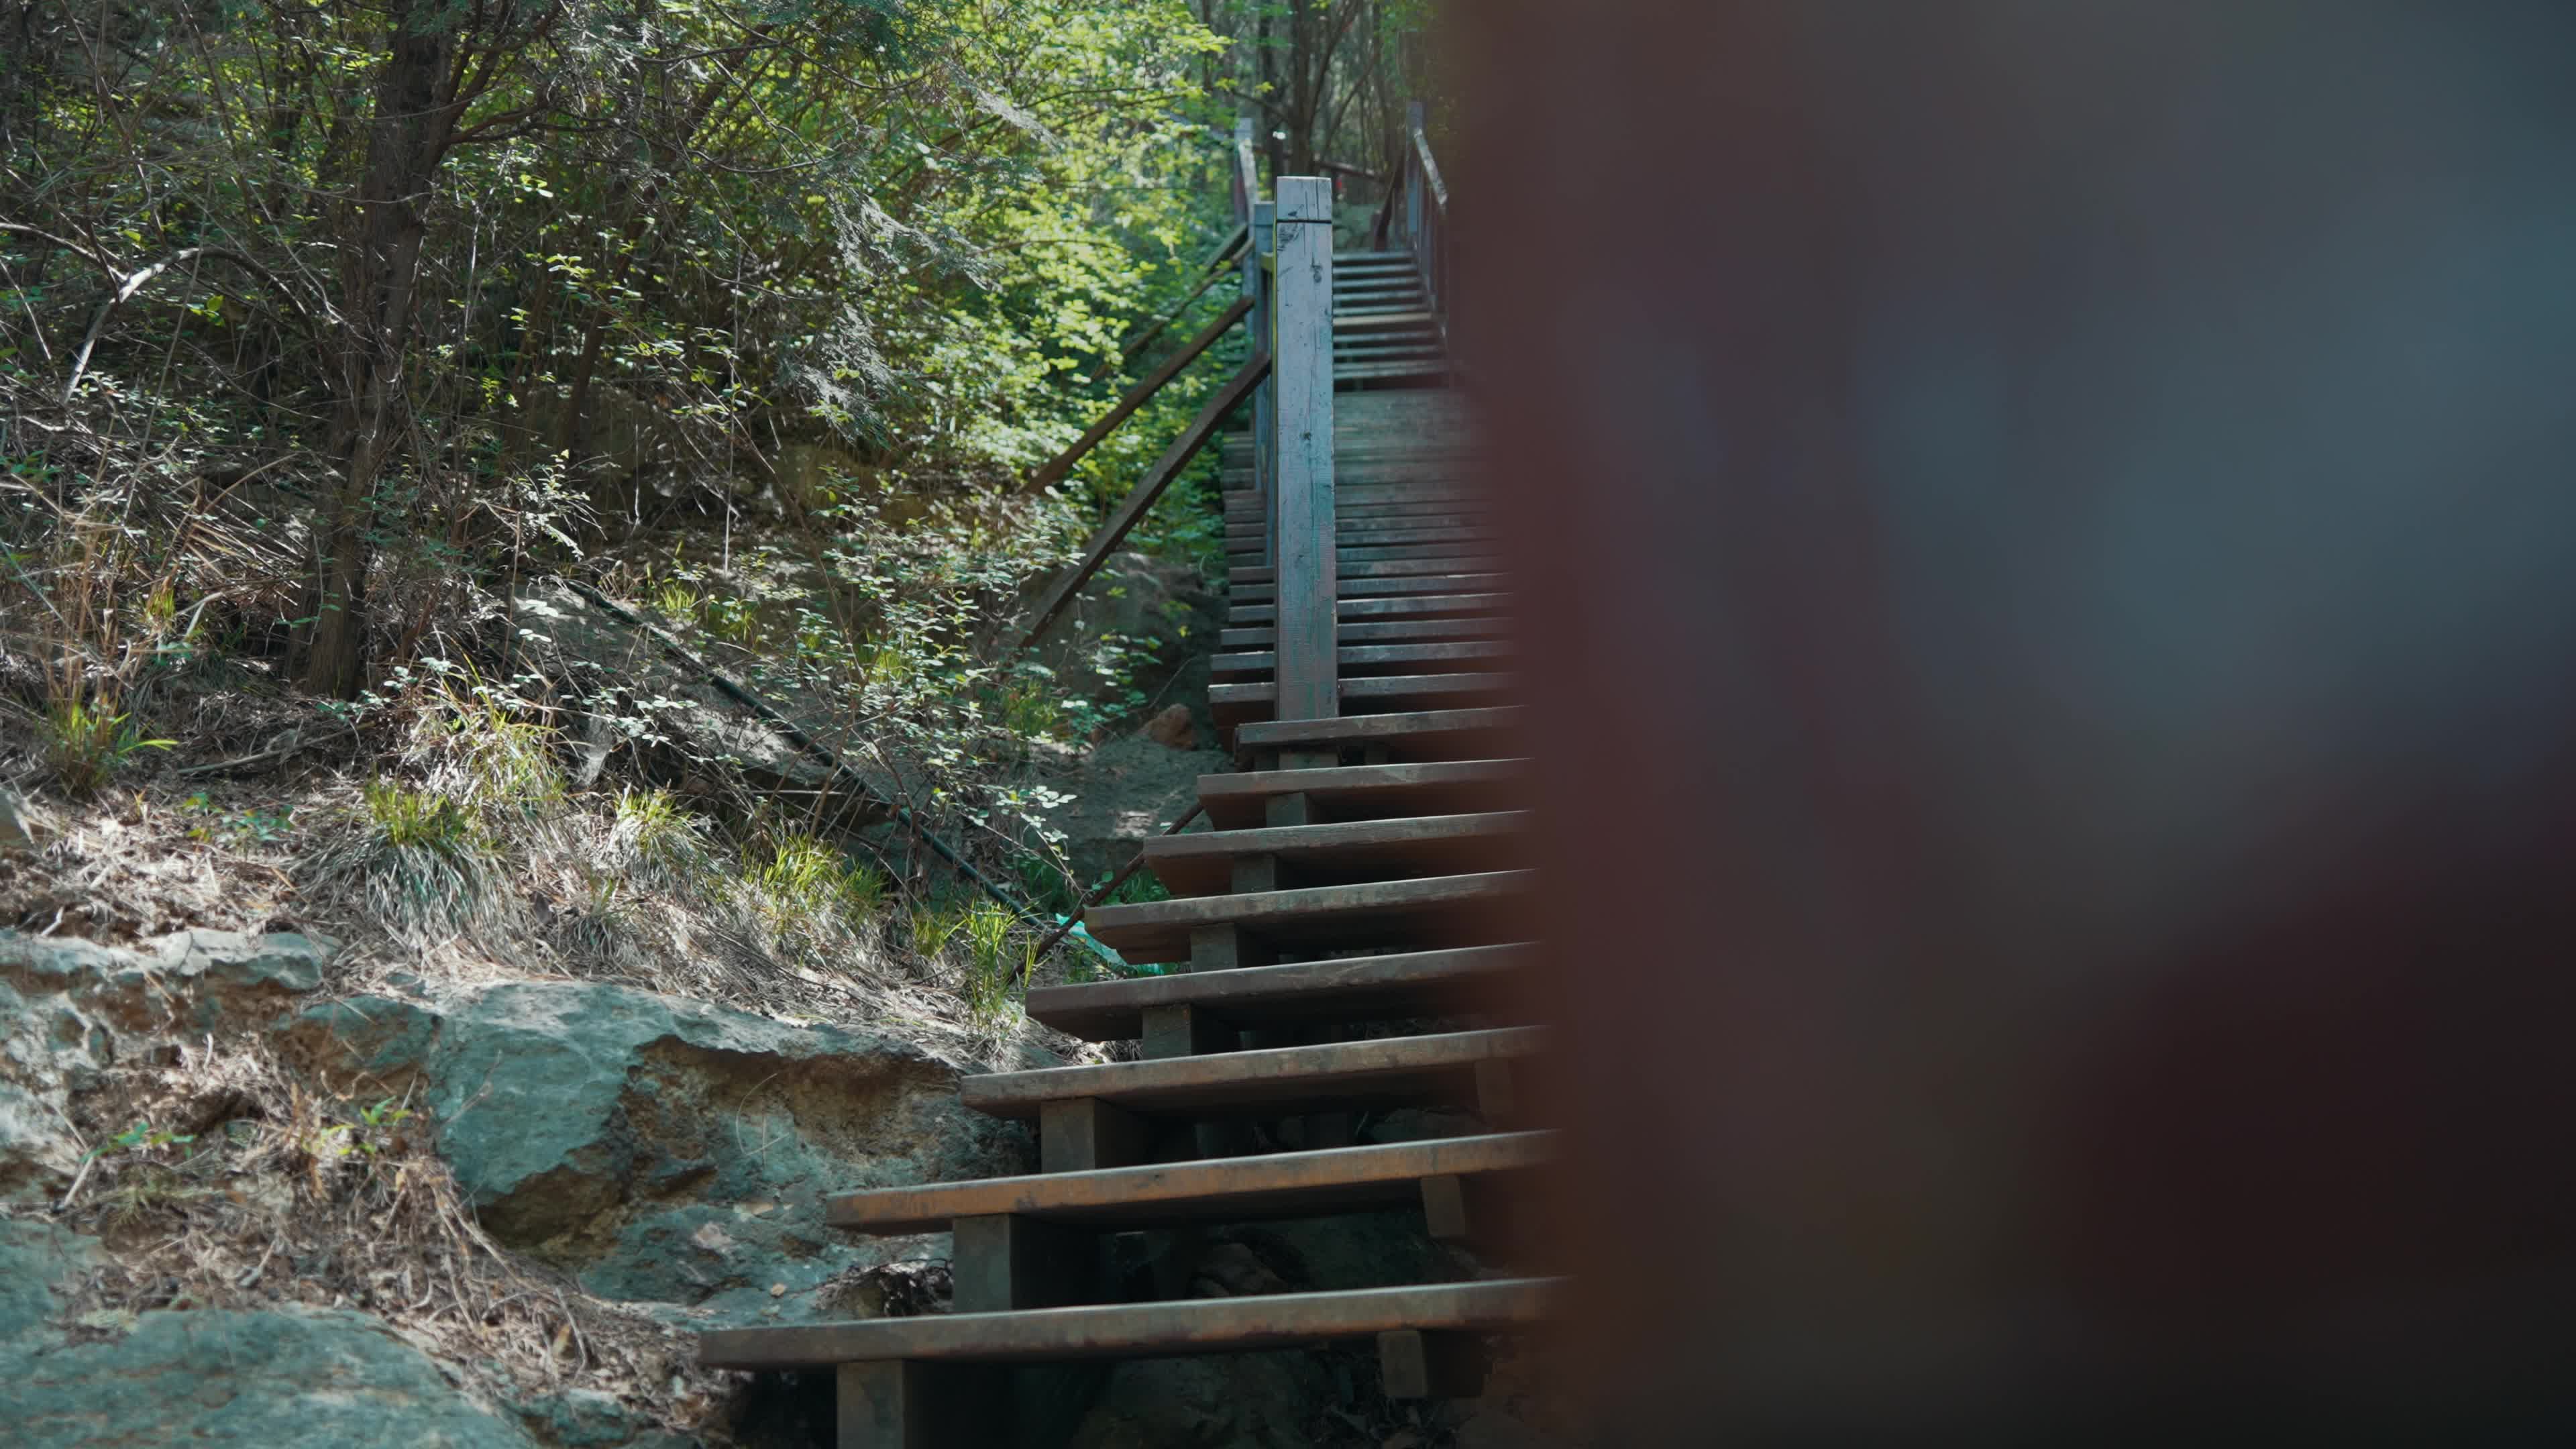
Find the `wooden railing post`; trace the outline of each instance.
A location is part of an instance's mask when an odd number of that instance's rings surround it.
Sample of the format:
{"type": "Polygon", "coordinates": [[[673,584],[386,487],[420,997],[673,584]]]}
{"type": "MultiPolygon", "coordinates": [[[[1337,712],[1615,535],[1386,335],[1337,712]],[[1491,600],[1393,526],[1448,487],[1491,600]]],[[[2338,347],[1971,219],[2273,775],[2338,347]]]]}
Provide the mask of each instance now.
{"type": "MultiPolygon", "coordinates": [[[[1276,309],[1272,297],[1271,259],[1274,245],[1275,203],[1265,200],[1253,202],[1244,267],[1244,294],[1255,302],[1249,319],[1254,351],[1269,356],[1275,348],[1276,309]]],[[[1275,498],[1272,420],[1275,412],[1275,384],[1265,379],[1253,398],[1252,484],[1264,530],[1262,563],[1276,564],[1275,498]]]]}
{"type": "Polygon", "coordinates": [[[1337,580],[1334,475],[1332,296],[1333,217],[1331,184],[1327,177],[1280,177],[1276,181],[1274,304],[1276,320],[1272,381],[1275,392],[1276,717],[1281,720],[1328,718],[1338,714],[1336,611],[1337,580]]]}

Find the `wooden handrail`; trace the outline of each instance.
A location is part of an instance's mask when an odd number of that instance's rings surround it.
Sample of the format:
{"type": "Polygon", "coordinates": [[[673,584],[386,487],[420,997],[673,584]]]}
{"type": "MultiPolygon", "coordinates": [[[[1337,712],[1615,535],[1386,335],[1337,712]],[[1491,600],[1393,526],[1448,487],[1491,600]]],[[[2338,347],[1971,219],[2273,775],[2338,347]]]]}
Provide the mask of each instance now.
{"type": "Polygon", "coordinates": [[[1411,127],[1411,137],[1416,158],[1433,197],[1444,215],[1448,204],[1448,194],[1436,160],[1432,153],[1425,128],[1417,117],[1411,127]]]}
{"type": "Polygon", "coordinates": [[[1252,299],[1239,298],[1185,346],[1127,392],[1069,448],[1033,472],[1025,490],[1034,493],[1061,481],[1079,460],[1106,438],[1115,428],[1252,310],[1252,299]]]}
{"type": "Polygon", "coordinates": [[[1272,362],[1266,353],[1258,353],[1204,403],[1187,428],[1148,470],[1095,535],[1072,570],[1050,588],[1018,643],[1022,651],[1032,646],[1054,622],[1079,591],[1218,428],[1222,422],[1267,376],[1272,362]]]}

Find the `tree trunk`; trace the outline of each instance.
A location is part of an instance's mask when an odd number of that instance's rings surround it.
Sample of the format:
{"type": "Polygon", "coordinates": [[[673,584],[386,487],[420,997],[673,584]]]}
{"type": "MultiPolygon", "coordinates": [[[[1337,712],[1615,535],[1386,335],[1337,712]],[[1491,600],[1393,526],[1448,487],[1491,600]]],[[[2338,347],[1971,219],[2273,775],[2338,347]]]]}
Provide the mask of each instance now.
{"type": "Polygon", "coordinates": [[[416,282],[426,224],[422,208],[446,149],[454,118],[449,106],[456,38],[443,22],[440,0],[399,0],[392,17],[369,133],[366,164],[342,272],[345,326],[340,341],[340,396],[332,442],[341,470],[338,484],[317,515],[304,619],[300,673],[307,690],[342,698],[358,692],[364,660],[366,580],[375,547],[377,488],[398,440],[416,282]]]}

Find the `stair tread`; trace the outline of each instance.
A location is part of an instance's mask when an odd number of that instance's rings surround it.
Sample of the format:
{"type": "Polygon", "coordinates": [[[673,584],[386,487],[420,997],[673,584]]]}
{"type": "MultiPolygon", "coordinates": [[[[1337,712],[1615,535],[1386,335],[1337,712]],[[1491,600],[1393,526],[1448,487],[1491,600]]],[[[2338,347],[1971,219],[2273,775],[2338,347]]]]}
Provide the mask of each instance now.
{"type": "Polygon", "coordinates": [[[1269,855],[1302,872],[1365,873],[1372,877],[1472,874],[1518,865],[1529,817],[1525,811],[1492,811],[1449,815],[1425,815],[1323,824],[1255,827],[1160,836],[1147,841],[1143,852],[1149,867],[1174,896],[1205,896],[1231,892],[1232,866],[1237,859],[1269,855]]]}
{"type": "MultiPolygon", "coordinates": [[[[1337,579],[1337,601],[1411,594],[1491,593],[1508,580],[1498,572],[1382,577],[1345,577],[1337,579]]],[[[1242,603],[1275,603],[1275,584],[1255,583],[1232,588],[1229,593],[1242,603]]]]}
{"type": "MultiPolygon", "coordinates": [[[[1505,701],[1518,694],[1517,677],[1498,671],[1459,671],[1453,672],[1341,677],[1336,684],[1342,710],[1348,714],[1382,713],[1465,705],[1475,701],[1505,701]]],[[[1211,712],[1219,726],[1240,725],[1266,716],[1278,699],[1275,680],[1241,683],[1212,684],[1207,691],[1211,712]]]]}
{"type": "Polygon", "coordinates": [[[1083,916],[1088,933],[1132,961],[1148,964],[1188,960],[1193,929],[1231,925],[1288,948],[1376,945],[1392,950],[1491,943],[1503,924],[1493,919],[1493,908],[1521,894],[1530,883],[1527,871],[1510,870],[1091,907],[1083,916]],[[1376,933],[1362,942],[1360,932],[1376,933]]]}
{"type": "Polygon", "coordinates": [[[1235,743],[1238,749],[1316,747],[1320,746],[1410,748],[1416,751],[1455,749],[1461,753],[1434,755],[1416,754],[1414,758],[1447,759],[1494,758],[1519,725],[1518,705],[1345,716],[1323,719],[1247,723],[1236,728],[1235,743]]]}
{"type": "Polygon", "coordinates": [[[1457,1032],[976,1075],[959,1079],[960,1101],[972,1110],[999,1117],[1034,1120],[1045,1103],[1095,1099],[1143,1116],[1259,1111],[1281,1114],[1367,1104],[1472,1099],[1477,1063],[1533,1057],[1543,1049],[1548,1032],[1535,1026],[1457,1032]]]}
{"type": "MultiPolygon", "coordinates": [[[[1344,643],[1336,649],[1336,668],[1345,680],[1384,673],[1399,667],[1438,664],[1471,665],[1510,658],[1513,651],[1509,641],[1494,639],[1383,643],[1344,643]]],[[[1251,649],[1215,654],[1211,659],[1212,677],[1233,678],[1270,673],[1276,669],[1275,650],[1251,649]]]]}
{"type": "MultiPolygon", "coordinates": [[[[1391,620],[1368,622],[1336,622],[1336,638],[1346,645],[1504,638],[1508,635],[1509,622],[1497,615],[1391,620]]],[[[1275,648],[1276,628],[1268,626],[1220,629],[1218,643],[1220,650],[1267,650],[1275,648]]]]}
{"type": "Polygon", "coordinates": [[[1377,1145],[879,1189],[836,1195],[826,1201],[827,1224],[880,1235],[949,1231],[956,1218],[1004,1214],[1060,1223],[1141,1228],[1215,1218],[1234,1221],[1355,1211],[1416,1201],[1423,1177],[1525,1172],[1546,1164],[1554,1135],[1540,1130],[1377,1145]]]}
{"type": "Polygon", "coordinates": [[[1311,810],[1345,818],[1382,818],[1400,813],[1419,815],[1469,813],[1507,797],[1527,780],[1527,762],[1514,759],[1489,759],[1290,770],[1250,771],[1200,776],[1197,795],[1211,823],[1220,831],[1262,827],[1267,800],[1285,795],[1305,795],[1311,810]]]}
{"type": "Polygon", "coordinates": [[[1148,1007],[1190,1005],[1207,1007],[1241,1028],[1332,1019],[1345,1021],[1442,1014],[1481,1002],[1501,978],[1528,965],[1534,955],[1527,945],[1507,944],[1420,952],[1404,952],[1030,988],[1025,1006],[1029,1017],[1085,1040],[1127,1040],[1142,1036],[1142,1014],[1148,1007]]]}
{"type": "MultiPolygon", "coordinates": [[[[1344,624],[1356,620],[1405,618],[1473,617],[1500,614],[1509,607],[1509,595],[1499,592],[1456,593],[1385,597],[1347,598],[1337,601],[1336,618],[1344,624]]],[[[1275,604],[1240,604],[1228,609],[1227,625],[1276,625],[1275,604]]]]}
{"type": "Polygon", "coordinates": [[[795,1326],[709,1330],[699,1336],[699,1362],[710,1368],[757,1369],[823,1368],[843,1363],[890,1360],[1018,1362],[1256,1350],[1366,1337],[1390,1330],[1501,1331],[1534,1327],[1546,1321],[1563,1290],[1562,1279],[1528,1278],[1445,1284],[971,1314],[944,1314],[795,1326]]]}

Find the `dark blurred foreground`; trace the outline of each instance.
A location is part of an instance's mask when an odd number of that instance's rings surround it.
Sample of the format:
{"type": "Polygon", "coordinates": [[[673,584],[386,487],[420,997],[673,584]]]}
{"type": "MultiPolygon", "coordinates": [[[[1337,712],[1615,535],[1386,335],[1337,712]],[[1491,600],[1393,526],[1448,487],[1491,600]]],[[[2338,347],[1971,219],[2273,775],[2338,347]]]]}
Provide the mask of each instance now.
{"type": "Polygon", "coordinates": [[[1568,1246],[1586,1313],[1562,1363],[1632,1443],[2235,1439],[2566,1442],[2576,1414],[2576,443],[2576,7],[2554,4],[1477,1],[1453,7],[1452,49],[1471,99],[1453,177],[1470,267],[1461,306],[1529,589],[1557,1013],[1576,1043],[1564,1106],[1581,1128],[1568,1246]]]}

